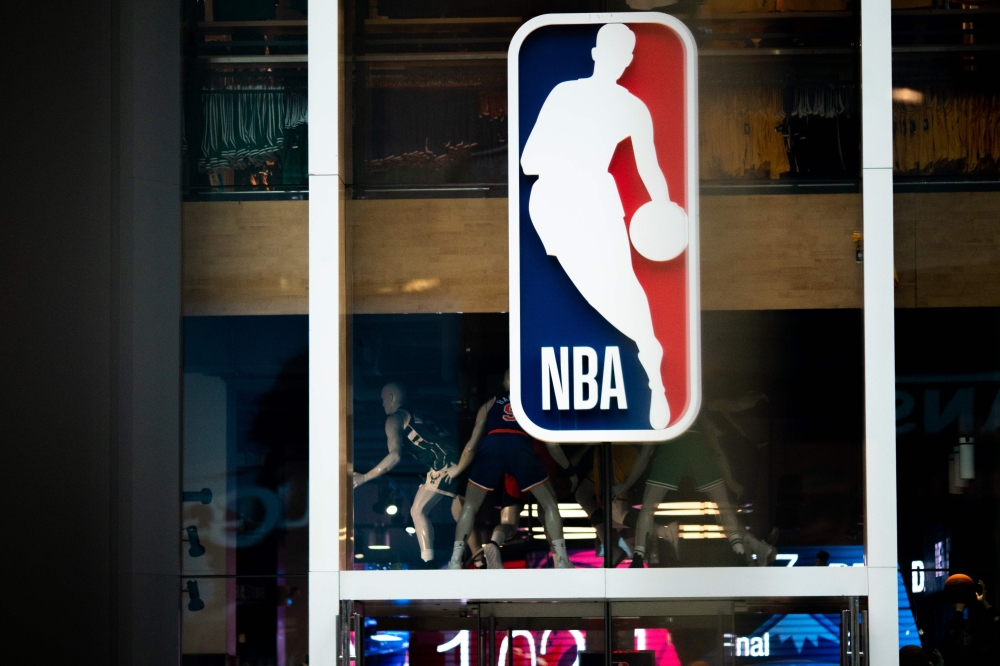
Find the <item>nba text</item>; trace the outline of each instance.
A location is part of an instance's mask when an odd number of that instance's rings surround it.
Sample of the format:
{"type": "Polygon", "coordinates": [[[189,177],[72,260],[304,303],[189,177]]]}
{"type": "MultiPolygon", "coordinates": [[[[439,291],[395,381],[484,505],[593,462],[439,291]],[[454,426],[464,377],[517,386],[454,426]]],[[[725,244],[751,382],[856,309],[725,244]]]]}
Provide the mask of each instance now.
{"type": "MultiPolygon", "coordinates": [[[[599,406],[601,410],[611,409],[611,401],[615,400],[617,409],[628,409],[619,346],[605,346],[603,363],[599,374],[598,353],[593,347],[572,347],[572,405],[574,410],[589,410],[599,406]],[[597,381],[600,373],[600,387],[597,381]]],[[[570,347],[559,347],[557,356],[555,347],[541,347],[542,363],[542,410],[552,410],[551,398],[554,393],[557,410],[570,410],[570,347]]]]}

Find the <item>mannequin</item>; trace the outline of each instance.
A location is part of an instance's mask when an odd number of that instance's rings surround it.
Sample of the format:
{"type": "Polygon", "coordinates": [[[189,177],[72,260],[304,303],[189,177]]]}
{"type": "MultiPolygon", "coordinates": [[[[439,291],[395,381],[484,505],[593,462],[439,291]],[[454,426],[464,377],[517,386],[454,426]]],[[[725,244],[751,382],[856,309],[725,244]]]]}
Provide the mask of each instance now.
{"type": "MultiPolygon", "coordinates": [[[[524,507],[524,494],[520,489],[516,479],[509,474],[505,474],[503,499],[499,525],[494,528],[490,539],[482,548],[487,567],[491,569],[504,569],[500,549],[504,543],[516,534],[520,515],[524,507]]],[[[578,476],[575,468],[570,462],[562,448],[557,443],[544,443],[533,439],[533,447],[550,476],[558,501],[562,495],[571,495],[578,485],[578,476]]],[[[544,519],[544,512],[540,518],[544,519]]]]}
{"type": "Polygon", "coordinates": [[[384,386],[381,393],[383,407],[387,416],[385,425],[388,453],[370,472],[353,474],[353,484],[355,488],[392,470],[399,462],[403,453],[408,453],[428,468],[425,480],[418,488],[410,511],[421,552],[421,559],[428,563],[434,559],[434,528],[428,517],[430,513],[443,497],[453,497],[452,511],[454,516],[460,503],[457,496],[456,474],[449,476],[446,471],[453,470],[458,460],[457,448],[447,439],[447,434],[443,429],[403,408],[406,398],[405,389],[399,383],[391,382],[384,386]]]}
{"type": "MultiPolygon", "coordinates": [[[[615,444],[612,449],[614,483],[612,487],[612,506],[610,512],[613,530],[621,530],[627,527],[635,527],[638,514],[628,503],[627,493],[643,475],[655,450],[655,444],[615,444]]],[[[593,467],[589,476],[582,481],[575,494],[575,498],[587,514],[591,523],[595,528],[599,542],[604,547],[605,532],[604,523],[607,513],[598,498],[598,493],[601,474],[599,450],[595,450],[593,467]]],[[[621,544],[625,543],[617,534],[611,543],[612,553],[612,563],[615,567],[628,556],[621,544]]],[[[677,548],[677,524],[667,527],[654,525],[657,535],[667,539],[677,548]]]]}
{"type": "Polygon", "coordinates": [[[445,472],[452,479],[471,466],[465,501],[459,516],[452,556],[448,569],[461,569],[464,556],[465,543],[473,528],[475,516],[489,492],[496,488],[506,472],[515,478],[521,491],[532,491],[545,517],[544,523],[557,568],[573,568],[566,551],[562,521],[558,508],[556,492],[537,454],[533,448],[531,439],[518,424],[512,410],[509,395],[509,370],[504,377],[504,393],[486,402],[479,410],[471,438],[463,451],[459,464],[445,472]]]}
{"type": "MultiPolygon", "coordinates": [[[[718,401],[705,407],[693,426],[677,439],[660,444],[653,460],[636,527],[636,541],[635,554],[630,567],[643,568],[648,534],[656,528],[653,516],[655,509],[670,490],[677,490],[681,476],[690,474],[694,478],[697,491],[705,493],[717,504],[724,530],[734,554],[743,557],[750,566],[768,566],[773,562],[777,552],[771,545],[740,529],[735,511],[726,489],[728,485],[739,498],[743,489],[733,478],[726,458],[719,442],[721,432],[708,415],[713,411],[724,414],[745,409],[741,401],[726,402],[718,401]]],[[[754,398],[751,407],[758,400],[754,398]]]]}

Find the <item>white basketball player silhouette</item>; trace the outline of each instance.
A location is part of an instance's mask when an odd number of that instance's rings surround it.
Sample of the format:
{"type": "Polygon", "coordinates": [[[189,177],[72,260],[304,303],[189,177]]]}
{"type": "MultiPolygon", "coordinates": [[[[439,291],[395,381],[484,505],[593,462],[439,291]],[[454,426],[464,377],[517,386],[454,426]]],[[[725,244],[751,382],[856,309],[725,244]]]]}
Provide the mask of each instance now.
{"type": "MultiPolygon", "coordinates": [[[[531,189],[529,208],[530,217],[547,253],[558,258],[562,267],[584,298],[609,322],[638,345],[638,359],[647,374],[651,396],[649,422],[654,430],[668,427],[670,411],[661,376],[662,347],[655,336],[647,297],[633,270],[629,237],[624,224],[624,211],[617,187],[607,168],[620,141],[631,138],[637,169],[651,200],[633,216],[633,226],[640,214],[660,218],[682,216],[680,247],[668,253],[676,257],[686,244],[686,214],[669,199],[666,180],[659,166],[653,141],[653,123],[646,105],[617,82],[632,61],[636,35],[624,24],[606,24],[599,30],[592,53],[595,68],[592,77],[559,83],[547,96],[520,159],[524,174],[540,176],[531,189]]],[[[633,232],[638,251],[649,258],[660,259],[643,250],[633,232]]]]}

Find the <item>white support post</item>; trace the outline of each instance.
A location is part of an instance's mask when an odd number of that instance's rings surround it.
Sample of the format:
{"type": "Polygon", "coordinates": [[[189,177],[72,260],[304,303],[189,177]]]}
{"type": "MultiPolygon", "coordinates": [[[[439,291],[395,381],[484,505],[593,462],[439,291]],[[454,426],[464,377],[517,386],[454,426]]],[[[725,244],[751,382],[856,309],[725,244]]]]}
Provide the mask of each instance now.
{"type": "Polygon", "coordinates": [[[337,662],[337,631],[339,608],[339,572],[344,544],[340,530],[340,505],[342,448],[347,445],[342,439],[342,396],[344,299],[343,268],[343,185],[340,155],[341,43],[340,3],[336,0],[319,0],[310,4],[308,50],[310,144],[309,149],[309,396],[310,427],[309,534],[309,662],[315,666],[334,666],[337,662]]]}
{"type": "Polygon", "coordinates": [[[892,84],[891,10],[889,0],[861,0],[863,199],[865,385],[866,557],[869,575],[870,664],[889,664],[898,661],[897,538],[896,502],[894,295],[893,265],[892,84]]]}

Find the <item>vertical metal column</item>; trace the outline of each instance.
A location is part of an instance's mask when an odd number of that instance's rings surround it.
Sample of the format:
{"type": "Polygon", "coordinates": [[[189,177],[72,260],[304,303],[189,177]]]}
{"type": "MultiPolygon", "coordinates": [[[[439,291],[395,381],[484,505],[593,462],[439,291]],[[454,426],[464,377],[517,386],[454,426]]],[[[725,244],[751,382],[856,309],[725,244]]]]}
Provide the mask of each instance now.
{"type": "Polygon", "coordinates": [[[862,165],[862,189],[864,266],[865,458],[865,550],[868,579],[868,606],[870,617],[871,662],[879,665],[896,663],[898,659],[897,522],[895,423],[895,374],[893,266],[894,258],[893,224],[892,93],[892,29],[890,0],[861,0],[862,165]]]}
{"type": "Polygon", "coordinates": [[[487,662],[489,666],[496,666],[497,662],[496,641],[496,618],[490,616],[488,623],[489,627],[488,632],[488,645],[487,654],[488,658],[487,662]]]}
{"type": "Polygon", "coordinates": [[[869,631],[868,612],[860,610],[860,599],[852,596],[849,600],[849,609],[841,612],[841,666],[870,666],[868,633],[869,631]]]}
{"type": "MultiPolygon", "coordinates": [[[[611,603],[606,601],[604,605],[604,662],[605,666],[612,666],[613,662],[613,647],[614,643],[613,636],[613,623],[611,603]]],[[[606,545],[605,549],[606,557],[611,548],[606,545]]],[[[610,525],[610,515],[609,512],[606,518],[606,522],[610,525]]],[[[606,443],[604,445],[610,451],[610,444],[606,443]]],[[[607,480],[606,475],[603,481],[607,480]]],[[[605,495],[610,494],[610,490],[605,495]]]]}
{"type": "Polygon", "coordinates": [[[601,445],[601,476],[600,480],[602,491],[602,496],[604,520],[603,526],[604,548],[604,568],[611,568],[613,564],[613,555],[614,545],[612,541],[614,533],[612,527],[612,488],[614,477],[612,444],[604,441],[601,445]]]}
{"type": "Polygon", "coordinates": [[[476,666],[485,666],[486,662],[484,651],[484,632],[482,612],[482,603],[477,604],[477,644],[476,666]]]}

